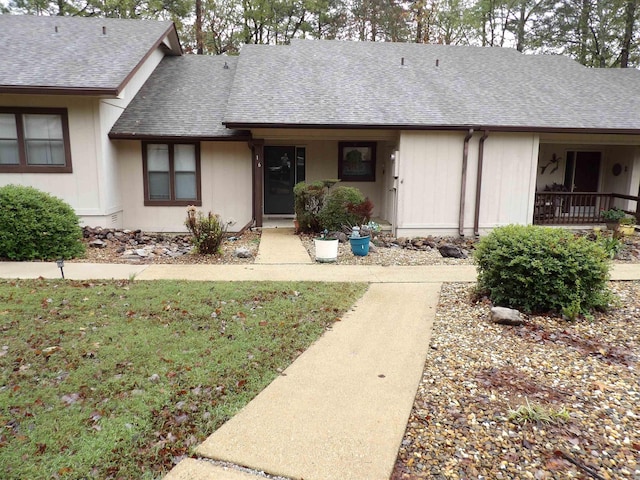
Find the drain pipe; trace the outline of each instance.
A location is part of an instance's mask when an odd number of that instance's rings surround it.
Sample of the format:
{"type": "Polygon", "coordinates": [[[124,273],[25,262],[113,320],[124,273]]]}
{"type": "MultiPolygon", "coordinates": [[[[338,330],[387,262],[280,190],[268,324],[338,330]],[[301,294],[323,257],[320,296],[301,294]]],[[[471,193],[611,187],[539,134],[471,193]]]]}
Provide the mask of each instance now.
{"type": "Polygon", "coordinates": [[[482,178],[483,167],[484,151],[484,141],[488,138],[489,134],[489,130],[484,130],[483,135],[480,139],[479,144],[478,161],[477,170],[476,193],[475,207],[474,224],[474,235],[477,239],[479,236],[479,220],[480,210],[482,178]]]}
{"type": "Polygon", "coordinates": [[[461,189],[460,200],[459,223],[459,236],[464,238],[464,215],[465,203],[466,189],[467,169],[468,159],[469,143],[474,131],[471,127],[464,139],[463,153],[462,162],[462,172],[461,189]]]}

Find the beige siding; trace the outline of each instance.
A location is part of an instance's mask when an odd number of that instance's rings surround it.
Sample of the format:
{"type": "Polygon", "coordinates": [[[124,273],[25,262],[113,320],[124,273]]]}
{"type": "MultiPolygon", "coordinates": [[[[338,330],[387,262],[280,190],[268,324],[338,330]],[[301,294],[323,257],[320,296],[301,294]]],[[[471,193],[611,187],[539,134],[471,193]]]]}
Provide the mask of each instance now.
{"type": "Polygon", "coordinates": [[[0,185],[13,184],[28,185],[50,193],[65,200],[72,206],[85,223],[91,223],[91,216],[109,215],[114,212],[106,212],[100,200],[101,183],[96,159],[100,154],[100,129],[97,115],[98,99],[78,97],[0,95],[0,106],[66,108],[68,112],[70,141],[73,173],[46,174],[20,173],[0,173],[0,185]]]}
{"type": "MultiPolygon", "coordinates": [[[[127,106],[162,59],[164,55],[161,49],[156,49],[146,60],[130,80],[118,98],[101,99],[99,104],[100,132],[99,141],[103,153],[96,158],[99,165],[101,203],[106,212],[122,212],[123,208],[122,199],[118,181],[119,177],[117,155],[116,150],[108,137],[109,131],[127,106]]],[[[117,221],[101,225],[116,227],[120,227],[121,217],[119,213],[117,221]]]]}
{"type": "Polygon", "coordinates": [[[0,185],[12,183],[32,186],[62,198],[70,204],[81,218],[83,224],[94,226],[115,227],[122,227],[122,201],[120,193],[117,153],[108,137],[108,133],[115,122],[163,57],[162,51],[158,48],[145,62],[131,79],[118,98],[95,98],[64,96],[22,95],[0,95],[0,106],[66,108],[68,113],[73,174],[0,174],[0,185]]]}
{"type": "Polygon", "coordinates": [[[533,134],[520,134],[496,133],[490,135],[485,143],[482,193],[480,213],[479,219],[481,234],[494,227],[510,224],[528,224],[532,223],[535,194],[535,188],[539,141],[537,136],[533,134]]]}
{"type": "MultiPolygon", "coordinates": [[[[402,132],[400,143],[397,220],[397,234],[401,236],[412,236],[432,234],[443,235],[458,235],[462,182],[462,161],[465,132],[402,132]]],[[[535,175],[538,145],[537,138],[531,134],[496,134],[489,135],[485,143],[482,194],[479,219],[481,234],[497,226],[512,223],[530,223],[532,218],[535,175]]],[[[464,215],[464,235],[472,235],[475,209],[477,164],[480,133],[475,133],[469,143],[464,215]]]]}
{"type": "MultiPolygon", "coordinates": [[[[201,147],[201,169],[202,211],[220,214],[224,221],[234,221],[228,231],[238,231],[252,220],[251,165],[250,151],[245,142],[202,142],[201,147]]],[[[116,141],[120,175],[120,186],[124,204],[123,223],[124,228],[161,232],[185,232],[184,222],[186,215],[186,207],[164,207],[144,206],[143,175],[141,143],[132,141],[116,141]]]]}

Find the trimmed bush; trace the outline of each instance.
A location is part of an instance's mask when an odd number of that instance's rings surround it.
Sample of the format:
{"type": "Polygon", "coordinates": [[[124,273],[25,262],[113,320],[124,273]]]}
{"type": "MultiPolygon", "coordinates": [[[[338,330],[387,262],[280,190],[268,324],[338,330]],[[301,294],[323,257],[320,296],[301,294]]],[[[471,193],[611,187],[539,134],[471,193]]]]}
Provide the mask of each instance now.
{"type": "Polygon", "coordinates": [[[355,187],[337,186],[328,192],[324,205],[318,216],[321,228],[331,231],[339,230],[346,225],[351,226],[363,223],[363,218],[357,213],[359,205],[365,203],[365,196],[355,187]]]}
{"type": "Polygon", "coordinates": [[[79,220],[73,209],[63,200],[31,187],[8,185],[0,188],[0,257],[15,261],[34,260],[49,260],[61,258],[68,259],[84,254],[84,248],[79,220]]]}
{"type": "Polygon", "coordinates": [[[610,267],[608,255],[600,244],[583,237],[577,237],[565,230],[533,226],[509,226],[497,228],[479,242],[474,255],[478,265],[478,289],[487,292],[494,304],[519,309],[526,312],[560,312],[587,313],[592,310],[606,308],[611,300],[606,284],[610,267]]]}

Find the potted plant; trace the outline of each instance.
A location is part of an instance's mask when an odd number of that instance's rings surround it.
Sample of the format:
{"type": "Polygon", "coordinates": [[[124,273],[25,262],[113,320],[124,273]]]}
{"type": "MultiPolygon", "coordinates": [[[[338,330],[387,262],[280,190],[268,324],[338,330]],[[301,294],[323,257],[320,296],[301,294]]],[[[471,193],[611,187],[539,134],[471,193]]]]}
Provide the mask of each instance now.
{"type": "Polygon", "coordinates": [[[359,226],[355,226],[351,228],[351,233],[349,236],[349,240],[351,248],[353,254],[357,256],[365,256],[369,253],[370,235],[361,235],[359,226]]]}
{"type": "Polygon", "coordinates": [[[339,241],[338,238],[327,238],[328,230],[325,229],[321,236],[322,237],[314,238],[315,253],[316,261],[318,262],[325,263],[336,262],[338,255],[338,245],[339,241]]]}
{"type": "Polygon", "coordinates": [[[351,227],[349,235],[349,240],[352,252],[355,256],[364,256],[368,255],[371,238],[381,230],[379,226],[376,222],[370,221],[367,224],[351,227]]]}
{"type": "Polygon", "coordinates": [[[634,217],[625,216],[624,218],[620,219],[619,224],[619,232],[625,235],[633,235],[635,232],[635,225],[636,221],[634,217]]]}
{"type": "Polygon", "coordinates": [[[619,225],[621,220],[626,216],[625,212],[617,207],[612,208],[601,212],[601,217],[606,224],[608,229],[613,230],[618,230],[619,225]]]}

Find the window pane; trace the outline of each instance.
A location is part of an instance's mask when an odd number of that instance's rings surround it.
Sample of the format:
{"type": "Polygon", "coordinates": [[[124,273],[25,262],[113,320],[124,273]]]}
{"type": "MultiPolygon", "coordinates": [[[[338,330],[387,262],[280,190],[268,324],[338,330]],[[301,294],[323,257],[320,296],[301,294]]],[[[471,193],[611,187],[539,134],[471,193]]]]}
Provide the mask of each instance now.
{"type": "Polygon", "coordinates": [[[32,140],[26,140],[27,162],[30,165],[65,165],[64,148],[62,141],[32,140]]]}
{"type": "Polygon", "coordinates": [[[19,164],[19,159],[18,146],[17,141],[11,140],[0,140],[0,164],[5,165],[15,165],[19,164]]]}
{"type": "Polygon", "coordinates": [[[170,178],[168,172],[149,172],[148,176],[149,182],[149,198],[152,200],[170,200],[170,178]]]}
{"type": "Polygon", "coordinates": [[[154,144],[152,145],[147,145],[147,168],[149,172],[169,172],[169,146],[165,144],[154,144]]]}
{"type": "Polygon", "coordinates": [[[17,130],[15,118],[15,114],[0,114],[0,139],[17,139],[17,130]]]}
{"type": "Polygon", "coordinates": [[[197,198],[196,189],[196,173],[176,172],[175,177],[175,194],[177,200],[194,200],[197,198]]]}
{"type": "Polygon", "coordinates": [[[61,115],[26,114],[23,117],[24,121],[25,139],[52,139],[61,140],[63,139],[61,115]]]}
{"type": "Polygon", "coordinates": [[[178,172],[182,171],[187,172],[195,172],[196,168],[195,151],[195,145],[182,145],[178,144],[174,146],[174,161],[175,171],[178,172]]]}

